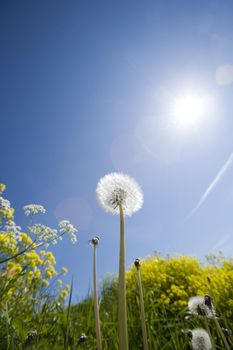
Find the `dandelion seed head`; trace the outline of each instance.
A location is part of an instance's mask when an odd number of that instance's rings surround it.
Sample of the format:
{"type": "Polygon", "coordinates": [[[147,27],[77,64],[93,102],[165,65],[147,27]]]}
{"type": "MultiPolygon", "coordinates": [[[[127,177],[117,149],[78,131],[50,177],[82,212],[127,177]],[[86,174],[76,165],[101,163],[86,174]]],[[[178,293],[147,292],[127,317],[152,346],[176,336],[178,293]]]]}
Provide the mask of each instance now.
{"type": "Polygon", "coordinates": [[[190,313],[196,316],[203,317],[212,317],[213,315],[213,308],[209,308],[207,304],[206,306],[205,299],[206,298],[199,296],[195,296],[191,298],[190,297],[188,304],[188,306],[190,313]]]}
{"type": "Polygon", "coordinates": [[[143,195],[142,191],[140,187],[134,179],[127,175],[120,173],[110,173],[101,178],[98,183],[96,191],[98,201],[105,211],[114,214],[119,214],[119,205],[121,205],[124,211],[124,215],[131,216],[135,212],[139,210],[143,203],[143,195]]]}
{"type": "Polygon", "coordinates": [[[198,328],[191,331],[191,337],[190,335],[191,341],[191,345],[193,350],[211,350],[212,348],[212,346],[210,338],[208,334],[204,329],[198,328]]]}

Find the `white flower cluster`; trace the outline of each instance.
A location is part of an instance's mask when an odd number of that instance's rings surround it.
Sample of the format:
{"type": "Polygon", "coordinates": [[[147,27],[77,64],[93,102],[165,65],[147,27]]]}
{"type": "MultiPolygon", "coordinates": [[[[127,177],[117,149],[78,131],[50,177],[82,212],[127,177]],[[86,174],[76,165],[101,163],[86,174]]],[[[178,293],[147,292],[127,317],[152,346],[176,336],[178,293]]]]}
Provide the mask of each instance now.
{"type": "Polygon", "coordinates": [[[4,232],[9,233],[11,233],[14,238],[20,240],[19,238],[19,234],[21,231],[21,227],[16,225],[14,221],[12,220],[8,220],[10,221],[7,221],[4,227],[4,232]]]}
{"type": "Polygon", "coordinates": [[[5,210],[9,210],[11,205],[10,203],[11,202],[7,200],[2,197],[0,197],[0,209],[5,210]]]}
{"type": "Polygon", "coordinates": [[[124,214],[130,216],[135,212],[140,209],[143,203],[143,194],[140,187],[135,180],[127,175],[120,173],[113,173],[106,175],[100,179],[96,190],[97,198],[101,206],[108,212],[115,214],[119,214],[119,205],[121,205],[124,211],[124,214]]]}
{"type": "Polygon", "coordinates": [[[42,205],[34,204],[31,204],[24,206],[24,212],[26,216],[33,215],[40,213],[44,213],[43,214],[47,211],[45,209],[42,205]]]}
{"type": "Polygon", "coordinates": [[[188,306],[190,313],[196,316],[202,317],[206,317],[211,318],[215,314],[213,308],[212,303],[211,305],[211,309],[205,302],[205,298],[200,296],[195,296],[191,298],[190,297],[188,304],[188,306]]]}
{"type": "Polygon", "coordinates": [[[209,335],[204,329],[198,328],[191,331],[192,335],[191,340],[191,345],[193,350],[211,350],[212,348],[211,340],[210,339],[209,335]]]}
{"type": "Polygon", "coordinates": [[[77,242],[77,238],[76,233],[79,231],[70,223],[71,222],[67,220],[63,220],[59,222],[60,232],[62,233],[66,233],[70,234],[71,239],[72,243],[76,243],[77,242]]]}
{"type": "Polygon", "coordinates": [[[49,243],[56,244],[61,237],[58,237],[58,231],[47,226],[40,224],[36,224],[34,225],[29,227],[29,232],[39,237],[37,238],[39,241],[43,241],[49,243]]]}

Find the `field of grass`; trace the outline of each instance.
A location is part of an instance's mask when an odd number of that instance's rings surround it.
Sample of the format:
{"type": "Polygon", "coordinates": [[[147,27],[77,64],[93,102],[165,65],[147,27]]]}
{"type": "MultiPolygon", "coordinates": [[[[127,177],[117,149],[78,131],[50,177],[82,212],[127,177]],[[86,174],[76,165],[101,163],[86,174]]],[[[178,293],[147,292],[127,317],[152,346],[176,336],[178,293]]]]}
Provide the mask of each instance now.
{"type": "MultiPolygon", "coordinates": [[[[67,272],[64,267],[60,272],[55,269],[56,259],[46,246],[67,232],[75,242],[75,228],[67,221],[60,222],[60,230],[54,230],[42,225],[29,225],[27,233],[14,223],[14,211],[7,200],[0,196],[0,350],[22,350],[26,349],[49,350],[101,349],[107,350],[127,349],[119,345],[119,336],[120,320],[118,315],[119,307],[119,291],[121,287],[117,277],[107,275],[98,290],[100,326],[102,343],[96,341],[96,312],[94,312],[94,300],[92,292],[82,301],[76,305],[72,303],[72,286],[62,284],[62,275],[67,272]]],[[[185,349],[208,350],[233,349],[233,259],[220,256],[209,255],[204,263],[200,263],[196,258],[181,256],[164,258],[156,255],[142,260],[139,265],[132,262],[132,268],[125,274],[126,288],[128,337],[130,350],[146,349],[147,345],[149,350],[181,350],[185,349]],[[203,343],[203,335],[195,340],[199,327],[206,331],[207,341],[203,343]],[[146,325],[142,334],[142,321],[144,316],[146,325]],[[142,293],[144,298],[144,313],[141,308],[142,302],[142,293]],[[140,297],[139,280],[142,287],[140,297]],[[200,298],[189,299],[196,296],[200,298]]],[[[44,207],[33,205],[26,208],[26,211],[42,212],[44,207]]],[[[0,184],[0,191],[4,192],[4,186],[0,184]]],[[[121,220],[121,233],[123,227],[121,220]]]]}
{"type": "MultiPolygon", "coordinates": [[[[233,262],[229,260],[202,267],[196,259],[183,257],[165,259],[153,257],[142,262],[142,277],[144,288],[145,309],[147,326],[149,349],[174,349],[178,350],[190,349],[190,340],[188,336],[188,330],[198,328],[210,329],[211,335],[216,345],[216,349],[225,349],[223,341],[213,318],[200,317],[190,314],[187,306],[189,298],[195,295],[203,295],[208,293],[213,297],[213,301],[218,317],[219,322],[225,333],[231,349],[233,345],[232,329],[233,323],[233,313],[232,309],[233,295],[233,262]]],[[[14,301],[10,299],[1,306],[0,332],[2,349],[78,349],[96,349],[94,307],[92,295],[76,305],[70,305],[59,300],[59,296],[46,294],[42,289],[39,296],[15,294],[14,301]],[[31,331],[36,331],[35,335],[30,337],[31,331]],[[80,336],[84,332],[87,338],[80,336]]],[[[108,277],[103,282],[100,294],[100,314],[103,345],[104,349],[118,349],[118,308],[117,303],[118,287],[116,279],[108,277]]],[[[139,298],[135,268],[134,265],[127,275],[127,284],[129,349],[143,349],[140,317],[139,298]]],[[[71,299],[72,288],[69,295],[71,299]]]]}

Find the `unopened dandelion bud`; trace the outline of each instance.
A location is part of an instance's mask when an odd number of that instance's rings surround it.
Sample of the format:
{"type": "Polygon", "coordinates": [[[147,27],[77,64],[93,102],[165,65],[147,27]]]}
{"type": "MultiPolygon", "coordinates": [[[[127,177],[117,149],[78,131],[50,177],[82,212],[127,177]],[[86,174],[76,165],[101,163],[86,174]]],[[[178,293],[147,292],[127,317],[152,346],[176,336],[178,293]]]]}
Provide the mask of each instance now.
{"type": "Polygon", "coordinates": [[[222,330],[224,334],[224,335],[228,336],[232,336],[232,331],[226,328],[222,328],[222,330]]]}
{"type": "Polygon", "coordinates": [[[208,307],[211,311],[213,306],[212,303],[211,298],[207,293],[204,297],[204,302],[207,307],[208,307]]]}
{"type": "Polygon", "coordinates": [[[88,242],[93,246],[93,277],[94,297],[94,304],[95,324],[96,334],[97,346],[97,350],[102,350],[101,330],[100,326],[99,309],[98,298],[97,285],[97,281],[96,262],[96,250],[97,246],[99,243],[99,237],[95,236],[88,242]]]}
{"type": "Polygon", "coordinates": [[[135,258],[134,264],[137,269],[141,268],[140,267],[140,260],[138,257],[136,260],[135,258]]]}
{"type": "Polygon", "coordinates": [[[188,336],[191,340],[192,338],[192,331],[190,329],[187,333],[188,336]]]}
{"type": "Polygon", "coordinates": [[[80,344],[85,342],[87,339],[87,337],[85,333],[81,333],[81,335],[79,337],[78,343],[80,344]]]}
{"type": "Polygon", "coordinates": [[[93,237],[89,242],[89,244],[91,244],[95,246],[97,246],[99,244],[100,238],[97,236],[93,237]]]}
{"type": "Polygon", "coordinates": [[[27,337],[25,341],[24,346],[25,348],[29,346],[33,343],[34,343],[38,335],[36,330],[34,331],[32,331],[28,332],[27,337]]]}

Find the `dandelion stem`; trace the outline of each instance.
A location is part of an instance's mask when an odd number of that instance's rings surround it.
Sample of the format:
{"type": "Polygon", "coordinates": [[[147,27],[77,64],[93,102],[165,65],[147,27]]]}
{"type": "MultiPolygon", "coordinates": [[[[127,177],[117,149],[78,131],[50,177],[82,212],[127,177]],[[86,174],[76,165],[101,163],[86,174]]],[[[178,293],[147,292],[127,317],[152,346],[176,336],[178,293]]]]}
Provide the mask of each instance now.
{"type": "Polygon", "coordinates": [[[143,346],[144,350],[148,350],[148,343],[146,326],[145,315],[144,305],[143,292],[141,278],[140,265],[137,266],[138,283],[139,287],[140,303],[141,318],[141,322],[143,338],[143,346]]]}
{"type": "Polygon", "coordinates": [[[224,334],[218,321],[215,315],[214,317],[214,321],[221,336],[225,346],[227,350],[231,350],[224,334]]]}
{"type": "Polygon", "coordinates": [[[209,335],[212,346],[212,349],[215,350],[216,350],[216,346],[213,338],[211,334],[209,326],[207,321],[205,317],[204,319],[204,324],[208,334],[209,335]]]}
{"type": "Polygon", "coordinates": [[[98,298],[97,287],[96,260],[96,251],[97,245],[94,244],[93,247],[93,275],[94,293],[94,303],[95,321],[96,336],[97,342],[97,348],[98,350],[102,350],[101,333],[100,327],[99,310],[98,298]]]}
{"type": "Polygon", "coordinates": [[[120,246],[119,269],[119,315],[118,313],[119,320],[118,318],[119,324],[119,350],[128,350],[128,342],[127,321],[126,298],[126,292],[125,269],[125,244],[124,221],[124,216],[123,209],[121,204],[119,204],[120,220],[120,246]]]}

